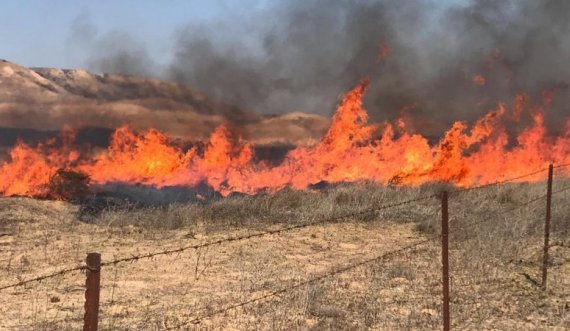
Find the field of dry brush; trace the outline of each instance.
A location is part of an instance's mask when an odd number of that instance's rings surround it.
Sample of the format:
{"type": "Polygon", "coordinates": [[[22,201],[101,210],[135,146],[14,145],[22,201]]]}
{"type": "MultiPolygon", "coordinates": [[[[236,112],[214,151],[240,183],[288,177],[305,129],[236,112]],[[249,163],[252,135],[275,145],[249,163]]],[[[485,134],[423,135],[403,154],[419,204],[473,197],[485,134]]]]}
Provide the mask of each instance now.
{"type": "MultiPolygon", "coordinates": [[[[441,330],[441,253],[438,238],[441,213],[439,199],[433,198],[394,208],[358,215],[282,233],[233,242],[105,267],[102,271],[100,330],[224,329],[232,330],[441,330]],[[337,269],[430,238],[427,243],[374,263],[367,264],[306,285],[294,286],[337,269]],[[216,315],[219,310],[287,287],[296,288],[216,315]],[[196,318],[201,318],[199,324],[189,323],[196,318]]],[[[104,261],[310,222],[439,193],[445,185],[429,185],[416,188],[393,188],[367,184],[351,184],[316,192],[283,191],[273,196],[238,197],[158,207],[110,206],[87,222],[78,220],[78,206],[64,202],[34,200],[26,198],[0,199],[0,286],[81,264],[87,252],[100,252],[104,261]]],[[[545,194],[545,183],[531,184],[510,184],[455,194],[450,199],[451,314],[453,328],[463,330],[567,330],[570,326],[570,190],[554,195],[551,243],[551,260],[548,289],[543,293],[536,285],[540,279],[545,199],[523,204],[545,194]]],[[[85,277],[80,271],[0,292],[0,330],[77,330],[82,324],[85,277]]],[[[570,182],[556,181],[554,191],[567,186],[570,182]]]]}

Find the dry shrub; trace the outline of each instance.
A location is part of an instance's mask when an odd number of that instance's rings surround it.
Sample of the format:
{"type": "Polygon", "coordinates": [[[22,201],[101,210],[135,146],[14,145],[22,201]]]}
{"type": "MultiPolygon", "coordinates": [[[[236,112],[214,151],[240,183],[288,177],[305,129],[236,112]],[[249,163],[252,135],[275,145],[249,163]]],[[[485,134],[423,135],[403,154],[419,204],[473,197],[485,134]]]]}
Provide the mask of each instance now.
{"type": "Polygon", "coordinates": [[[344,215],[356,214],[349,220],[367,222],[380,219],[401,222],[412,222],[434,217],[434,211],[440,204],[435,200],[428,200],[398,208],[384,210],[380,212],[362,213],[362,211],[417,198],[421,196],[433,194],[435,187],[408,188],[404,187],[388,187],[372,183],[360,183],[356,184],[345,184],[323,191],[314,191],[296,190],[288,188],[274,194],[261,194],[254,196],[243,196],[237,195],[222,199],[214,199],[200,202],[186,203],[176,203],[161,206],[129,207],[122,206],[105,208],[95,222],[99,224],[104,224],[120,226],[133,225],[146,229],[166,228],[171,229],[186,227],[194,228],[198,223],[204,225],[207,231],[217,231],[245,227],[261,228],[277,224],[293,224],[306,223],[322,219],[335,218],[344,215]]]}
{"type": "Polygon", "coordinates": [[[48,197],[53,199],[71,201],[83,198],[89,193],[89,176],[86,174],[81,172],[64,169],[59,169],[50,179],[47,189],[48,189],[48,197]]]}

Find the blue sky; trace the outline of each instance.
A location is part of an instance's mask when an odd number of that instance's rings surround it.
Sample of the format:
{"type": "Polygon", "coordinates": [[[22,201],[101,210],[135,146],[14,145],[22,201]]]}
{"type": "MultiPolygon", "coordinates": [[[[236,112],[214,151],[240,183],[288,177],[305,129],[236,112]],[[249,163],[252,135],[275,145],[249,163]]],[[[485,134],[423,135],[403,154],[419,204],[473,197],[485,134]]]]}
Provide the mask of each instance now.
{"type": "MultiPolygon", "coordinates": [[[[94,40],[100,40],[111,34],[119,32],[142,46],[149,54],[153,62],[159,65],[168,63],[172,55],[177,30],[189,25],[206,23],[208,27],[215,27],[217,22],[231,22],[241,26],[240,20],[247,24],[251,23],[252,13],[269,7],[279,0],[92,0],[0,0],[0,57],[25,66],[37,66],[70,68],[87,67],[90,56],[89,40],[82,42],[74,37],[73,29],[80,25],[92,35],[94,40]]],[[[431,0],[440,5],[464,3],[468,0],[431,0]]],[[[102,45],[91,42],[91,51],[94,45],[102,45]]]]}
{"type": "Polygon", "coordinates": [[[80,42],[72,38],[72,29],[79,22],[88,27],[89,33],[100,36],[113,31],[120,31],[143,43],[153,59],[159,63],[169,62],[173,40],[177,30],[186,25],[220,21],[247,16],[248,12],[264,8],[271,0],[164,0],[160,1],[142,0],[99,0],[95,1],[77,0],[0,0],[0,57],[25,66],[72,67],[84,67],[87,47],[80,47],[80,42]]]}

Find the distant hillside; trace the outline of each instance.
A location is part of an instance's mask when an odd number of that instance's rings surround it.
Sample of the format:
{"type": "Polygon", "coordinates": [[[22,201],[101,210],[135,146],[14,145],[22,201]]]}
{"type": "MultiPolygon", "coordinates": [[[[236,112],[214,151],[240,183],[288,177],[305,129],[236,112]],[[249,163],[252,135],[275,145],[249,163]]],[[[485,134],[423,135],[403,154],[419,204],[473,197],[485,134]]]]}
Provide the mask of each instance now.
{"type": "Polygon", "coordinates": [[[243,129],[242,134],[255,143],[264,144],[307,144],[319,138],[325,131],[330,120],[321,116],[299,113],[268,117],[213,101],[203,94],[185,85],[153,79],[115,74],[97,75],[84,70],[71,70],[51,68],[28,68],[0,59],[0,129],[12,129],[0,134],[4,138],[0,145],[12,143],[15,137],[21,135],[32,138],[46,135],[35,132],[56,131],[67,125],[78,127],[101,128],[111,129],[126,124],[138,129],[157,128],[175,137],[194,140],[206,138],[216,126],[225,121],[230,121],[243,129]]]}

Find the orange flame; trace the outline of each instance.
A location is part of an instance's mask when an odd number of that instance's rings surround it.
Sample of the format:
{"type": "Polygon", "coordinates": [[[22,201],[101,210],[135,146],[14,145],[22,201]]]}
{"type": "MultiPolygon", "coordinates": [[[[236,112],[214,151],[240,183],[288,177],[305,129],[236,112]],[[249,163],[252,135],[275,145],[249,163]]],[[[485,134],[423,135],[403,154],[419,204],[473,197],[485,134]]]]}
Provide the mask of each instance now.
{"type": "Polygon", "coordinates": [[[74,133],[68,129],[64,129],[60,141],[56,139],[50,139],[34,148],[23,142],[19,141],[16,145],[10,152],[10,162],[5,162],[0,165],[0,193],[5,196],[16,195],[43,196],[47,194],[47,185],[51,177],[55,174],[58,169],[70,166],[76,163],[80,156],[78,152],[70,147],[71,143],[74,139],[74,133]]]}
{"type": "Polygon", "coordinates": [[[136,134],[127,127],[123,126],[115,131],[111,138],[110,145],[105,153],[95,156],[94,161],[79,167],[82,171],[88,174],[94,182],[103,183],[118,181],[148,184],[159,186],[164,186],[174,174],[186,168],[195,150],[184,153],[181,149],[170,145],[168,137],[153,128],[142,134],[136,134]]]}
{"type": "MultiPolygon", "coordinates": [[[[565,131],[557,137],[550,136],[545,128],[543,109],[529,107],[530,101],[527,95],[517,96],[510,112],[503,103],[471,126],[463,122],[457,122],[447,131],[438,144],[432,146],[424,136],[406,132],[406,122],[402,119],[383,125],[371,125],[361,101],[369,82],[363,81],[343,97],[328,131],[319,143],[311,147],[299,147],[289,152],[282,164],[272,167],[262,161],[255,161],[252,146],[243,140],[226,124],[220,126],[212,134],[204,150],[193,148],[186,151],[162,133],[153,129],[138,134],[126,126],[116,129],[109,146],[104,152],[81,155],[71,147],[72,136],[67,132],[61,141],[51,140],[35,147],[19,142],[10,152],[10,161],[0,164],[0,194],[5,195],[45,196],[48,182],[57,170],[63,168],[85,172],[95,184],[118,182],[152,185],[159,187],[174,185],[192,187],[203,181],[225,196],[234,191],[252,194],[262,191],[273,192],[288,186],[299,189],[324,181],[333,183],[369,180],[384,184],[416,185],[433,181],[444,181],[463,187],[484,184],[525,174],[544,167],[549,163],[570,163],[570,118],[566,124],[565,131]],[[515,137],[510,137],[506,128],[507,124],[521,125],[519,120],[526,110],[533,122],[515,137]]],[[[535,181],[544,178],[544,173],[529,179],[535,181]]],[[[550,94],[543,104],[547,106],[551,101],[550,94]]]]}
{"type": "Polygon", "coordinates": [[[391,48],[387,45],[385,44],[381,44],[379,50],[377,58],[377,62],[380,62],[388,57],[392,54],[392,52],[391,48]]]}
{"type": "Polygon", "coordinates": [[[480,74],[475,74],[472,79],[473,83],[479,86],[484,86],[486,84],[486,80],[484,76],[480,74]]]}

